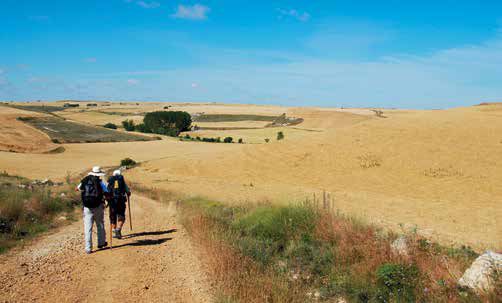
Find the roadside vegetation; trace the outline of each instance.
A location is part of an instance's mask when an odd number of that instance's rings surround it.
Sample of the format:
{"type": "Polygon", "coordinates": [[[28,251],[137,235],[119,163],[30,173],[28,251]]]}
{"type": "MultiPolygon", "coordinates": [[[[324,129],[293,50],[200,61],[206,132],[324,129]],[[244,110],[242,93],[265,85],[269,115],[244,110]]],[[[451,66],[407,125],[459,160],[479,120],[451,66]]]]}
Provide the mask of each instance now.
{"type": "Polygon", "coordinates": [[[397,235],[384,232],[376,227],[336,214],[329,213],[309,202],[287,206],[263,204],[251,206],[228,206],[214,201],[198,198],[181,201],[184,224],[198,243],[202,243],[206,254],[204,258],[220,290],[219,302],[306,302],[313,301],[348,302],[497,302],[497,294],[481,298],[466,290],[458,289],[456,282],[477,255],[468,248],[446,248],[413,234],[408,235],[409,250],[406,255],[396,254],[391,247],[397,235]]]}
{"type": "MultiPolygon", "coordinates": [[[[226,137],[222,140],[220,136],[215,138],[211,137],[201,137],[199,136],[193,137],[188,134],[179,137],[181,141],[197,141],[201,142],[218,143],[236,143],[233,137],[226,137]]],[[[237,143],[242,144],[244,143],[243,139],[239,138],[237,142],[237,143]]]]}
{"type": "Polygon", "coordinates": [[[96,127],[88,125],[67,121],[56,117],[24,117],[18,119],[31,125],[44,132],[56,143],[82,143],[105,142],[145,141],[150,141],[155,139],[153,138],[137,134],[130,134],[100,127],[96,127]]]}
{"type": "Polygon", "coordinates": [[[112,123],[105,123],[107,124],[103,125],[103,127],[111,129],[117,129],[117,125],[116,125],[112,123]]]}
{"type": "Polygon", "coordinates": [[[0,173],[0,253],[3,253],[24,239],[30,238],[39,233],[46,231],[52,227],[74,220],[74,207],[80,204],[78,195],[74,190],[75,184],[68,179],[67,184],[60,184],[56,186],[50,181],[42,182],[37,183],[21,177],[11,176],[6,173],[0,173]]]}

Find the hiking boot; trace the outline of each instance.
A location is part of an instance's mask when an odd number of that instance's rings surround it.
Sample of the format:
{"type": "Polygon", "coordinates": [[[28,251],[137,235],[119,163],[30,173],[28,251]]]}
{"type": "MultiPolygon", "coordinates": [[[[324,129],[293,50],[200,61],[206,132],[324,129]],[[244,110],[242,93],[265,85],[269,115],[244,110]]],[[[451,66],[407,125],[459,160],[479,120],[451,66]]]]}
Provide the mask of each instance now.
{"type": "Polygon", "coordinates": [[[112,233],[113,231],[113,236],[111,237],[118,239],[119,239],[118,235],[119,231],[117,229],[113,229],[112,233]]]}
{"type": "Polygon", "coordinates": [[[108,246],[108,243],[106,242],[102,245],[98,245],[98,249],[101,249],[108,246]]]}
{"type": "Polygon", "coordinates": [[[91,254],[93,252],[90,250],[85,250],[86,255],[87,254],[91,254]]]}
{"type": "Polygon", "coordinates": [[[117,229],[116,234],[116,238],[118,239],[122,239],[121,230],[119,229],[117,229]]]}

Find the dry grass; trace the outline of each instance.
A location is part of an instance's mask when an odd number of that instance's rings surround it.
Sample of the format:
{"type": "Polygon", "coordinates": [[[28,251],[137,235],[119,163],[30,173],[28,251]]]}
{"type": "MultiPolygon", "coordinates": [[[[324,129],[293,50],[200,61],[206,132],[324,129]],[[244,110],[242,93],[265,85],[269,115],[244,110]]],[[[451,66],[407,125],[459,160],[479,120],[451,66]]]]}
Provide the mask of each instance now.
{"type": "Polygon", "coordinates": [[[392,234],[385,234],[375,226],[364,224],[349,218],[316,211],[317,215],[304,221],[295,215],[311,212],[307,206],[300,206],[299,212],[289,210],[290,222],[282,226],[278,215],[282,208],[228,207],[218,203],[202,199],[191,199],[181,203],[185,218],[184,223],[191,234],[204,249],[204,259],[213,278],[221,291],[222,302],[301,302],[321,300],[328,301],[342,297],[351,302],[402,302],[496,302],[502,298],[497,294],[484,298],[479,298],[469,292],[457,289],[456,282],[476,256],[471,250],[442,247],[414,234],[408,235],[409,251],[407,256],[398,255],[392,252],[390,243],[397,237],[392,234]],[[378,273],[386,266],[386,270],[402,269],[405,277],[392,276],[394,286],[384,285],[378,273]],[[308,231],[309,222],[316,226],[310,235],[308,231]]]}

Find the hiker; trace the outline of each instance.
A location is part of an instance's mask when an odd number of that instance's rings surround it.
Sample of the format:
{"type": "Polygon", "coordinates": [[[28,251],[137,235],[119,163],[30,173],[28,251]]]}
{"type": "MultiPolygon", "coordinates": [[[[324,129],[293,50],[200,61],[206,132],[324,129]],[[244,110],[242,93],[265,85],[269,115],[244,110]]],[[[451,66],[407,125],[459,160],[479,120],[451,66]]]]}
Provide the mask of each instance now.
{"type": "Polygon", "coordinates": [[[110,223],[112,227],[113,233],[113,238],[121,239],[122,237],[121,230],[124,224],[125,220],[126,202],[131,193],[120,170],[115,170],[112,175],[108,181],[108,188],[109,196],[108,203],[109,207],[110,223]]]}
{"type": "Polygon", "coordinates": [[[81,180],[80,184],[77,186],[77,190],[81,191],[81,195],[83,204],[84,232],[85,236],[85,251],[88,255],[92,252],[92,236],[93,224],[96,223],[97,231],[98,249],[105,248],[108,244],[106,241],[106,235],[104,223],[104,196],[108,191],[106,184],[100,178],[105,175],[99,166],[94,166],[87,176],[81,180]]]}

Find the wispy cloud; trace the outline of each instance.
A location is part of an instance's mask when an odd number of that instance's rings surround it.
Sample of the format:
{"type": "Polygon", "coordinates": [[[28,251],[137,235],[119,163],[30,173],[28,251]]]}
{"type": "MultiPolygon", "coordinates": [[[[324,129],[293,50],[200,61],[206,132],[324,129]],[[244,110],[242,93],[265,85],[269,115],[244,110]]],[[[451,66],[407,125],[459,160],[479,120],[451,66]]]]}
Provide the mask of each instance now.
{"type": "Polygon", "coordinates": [[[301,12],[295,9],[279,9],[277,10],[279,13],[279,18],[288,17],[296,19],[302,22],[306,22],[306,21],[310,20],[311,16],[308,12],[301,12]]]}
{"type": "Polygon", "coordinates": [[[200,4],[196,4],[191,6],[189,5],[185,5],[179,4],[181,5],[178,5],[177,9],[174,14],[171,15],[172,18],[184,19],[197,20],[205,20],[210,11],[210,8],[206,6],[200,4]]]}
{"type": "Polygon", "coordinates": [[[129,0],[125,0],[126,3],[134,3],[139,6],[147,9],[151,9],[160,7],[162,5],[158,2],[154,1],[141,1],[129,0]]]}
{"type": "Polygon", "coordinates": [[[84,59],[85,62],[90,63],[95,63],[97,62],[97,58],[91,57],[84,59]]]}
{"type": "Polygon", "coordinates": [[[132,86],[136,85],[140,83],[140,81],[136,79],[128,79],[127,82],[127,84],[132,86]]]}

